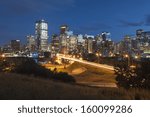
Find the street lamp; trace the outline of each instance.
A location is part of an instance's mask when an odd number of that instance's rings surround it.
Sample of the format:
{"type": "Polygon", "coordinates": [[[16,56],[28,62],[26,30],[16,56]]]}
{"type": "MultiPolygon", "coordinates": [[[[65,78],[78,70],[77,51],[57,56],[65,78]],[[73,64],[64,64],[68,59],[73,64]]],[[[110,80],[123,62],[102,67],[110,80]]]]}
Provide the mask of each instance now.
{"type": "Polygon", "coordinates": [[[0,55],[3,57],[1,58],[5,58],[5,54],[0,55]]]}
{"type": "Polygon", "coordinates": [[[98,64],[100,61],[100,57],[103,55],[101,53],[97,52],[96,55],[98,58],[98,64]]]}
{"type": "Polygon", "coordinates": [[[97,58],[99,55],[99,53],[96,53],[97,58]]]}
{"type": "Polygon", "coordinates": [[[128,58],[130,56],[127,54],[125,54],[125,58],[128,58]]]}
{"type": "Polygon", "coordinates": [[[135,58],[136,59],[140,58],[136,55],[135,58]]]}
{"type": "Polygon", "coordinates": [[[128,61],[126,62],[128,62],[128,66],[130,66],[130,56],[127,54],[125,54],[125,59],[126,57],[128,61]]]}

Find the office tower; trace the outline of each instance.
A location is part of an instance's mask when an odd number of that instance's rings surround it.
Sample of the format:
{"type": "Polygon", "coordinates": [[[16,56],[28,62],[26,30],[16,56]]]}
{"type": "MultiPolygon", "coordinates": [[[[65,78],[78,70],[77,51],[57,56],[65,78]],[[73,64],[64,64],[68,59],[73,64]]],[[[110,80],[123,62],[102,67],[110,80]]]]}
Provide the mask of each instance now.
{"type": "Polygon", "coordinates": [[[43,51],[44,52],[48,50],[48,23],[43,20],[40,20],[36,22],[35,31],[35,35],[37,43],[37,46],[39,51],[43,51]]]}
{"type": "Polygon", "coordinates": [[[127,35],[127,36],[124,37],[123,46],[123,52],[130,55],[131,54],[132,44],[131,42],[132,38],[131,37],[127,35]]]}
{"type": "Polygon", "coordinates": [[[88,53],[92,53],[93,51],[93,39],[92,38],[88,38],[88,53]]]}
{"type": "Polygon", "coordinates": [[[20,40],[11,40],[11,48],[13,52],[21,51],[20,50],[20,45],[21,47],[20,42],[20,40]]]}
{"type": "Polygon", "coordinates": [[[30,35],[28,36],[27,37],[27,48],[30,50],[28,51],[34,52],[32,51],[36,51],[36,44],[35,37],[31,35],[30,35]]]}
{"type": "Polygon", "coordinates": [[[111,34],[108,32],[102,32],[101,36],[102,36],[103,41],[110,40],[111,40],[111,34]]]}
{"type": "Polygon", "coordinates": [[[69,45],[68,49],[69,47],[69,52],[70,54],[74,54],[77,53],[77,36],[75,35],[73,35],[69,37],[69,45]]]}
{"type": "Polygon", "coordinates": [[[83,34],[82,36],[81,34],[77,36],[77,48],[78,54],[82,55],[80,54],[84,53],[85,39],[83,38],[83,34]]]}
{"type": "Polygon", "coordinates": [[[68,54],[68,48],[69,44],[68,46],[69,38],[67,35],[63,34],[61,34],[60,37],[60,53],[64,54],[68,54]]]}
{"type": "Polygon", "coordinates": [[[52,52],[56,54],[59,53],[60,49],[60,40],[58,35],[57,34],[53,34],[52,37],[52,43],[51,41],[52,48],[52,52]]]}
{"type": "Polygon", "coordinates": [[[147,32],[143,32],[142,35],[145,40],[146,41],[150,40],[150,31],[145,31],[147,32]]]}
{"type": "Polygon", "coordinates": [[[60,25],[60,34],[66,34],[66,33],[69,29],[70,28],[66,25],[62,25],[61,27],[60,25]]]}
{"type": "Polygon", "coordinates": [[[66,54],[70,54],[74,53],[74,51],[77,47],[77,35],[76,37],[73,33],[73,31],[70,31],[68,26],[67,25],[63,25],[61,26],[60,27],[60,53],[66,54]]]}
{"type": "Polygon", "coordinates": [[[106,41],[106,33],[104,32],[103,31],[102,36],[103,41],[106,41]]]}
{"type": "Polygon", "coordinates": [[[84,44],[84,48],[86,52],[91,53],[93,52],[93,44],[94,36],[92,35],[86,35],[88,34],[84,35],[84,37],[83,37],[85,41],[84,44]]]}
{"type": "Polygon", "coordinates": [[[142,34],[143,36],[144,30],[143,29],[139,29],[137,30],[136,31],[136,35],[138,40],[142,39],[142,34]]]}
{"type": "Polygon", "coordinates": [[[84,42],[83,35],[79,34],[77,37],[78,41],[78,43],[83,43],[84,42]]]}

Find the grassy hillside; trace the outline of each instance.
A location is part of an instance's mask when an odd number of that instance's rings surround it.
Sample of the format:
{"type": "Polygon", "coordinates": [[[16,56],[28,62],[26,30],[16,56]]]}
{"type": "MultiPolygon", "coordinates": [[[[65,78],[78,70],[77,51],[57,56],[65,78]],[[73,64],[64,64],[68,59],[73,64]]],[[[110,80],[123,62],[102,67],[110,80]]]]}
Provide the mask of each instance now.
{"type": "Polygon", "coordinates": [[[111,88],[95,88],[83,86],[81,86],[73,84],[68,84],[46,80],[38,78],[34,78],[26,76],[24,76],[16,74],[2,74],[1,72],[0,77],[0,99],[35,99],[33,100],[40,99],[50,99],[48,100],[55,99],[98,99],[96,100],[103,99],[150,99],[150,91],[142,90],[133,90],[127,91],[123,89],[111,88]]]}
{"type": "Polygon", "coordinates": [[[116,83],[114,72],[112,71],[101,68],[97,68],[93,66],[83,64],[75,62],[76,63],[74,63],[67,68],[67,72],[71,74],[75,79],[76,77],[76,81],[79,82],[93,82],[108,83],[116,83]],[[82,73],[78,74],[73,75],[75,74],[72,74],[72,71],[76,70],[74,69],[79,69],[77,68],[83,68],[87,69],[82,73]]]}

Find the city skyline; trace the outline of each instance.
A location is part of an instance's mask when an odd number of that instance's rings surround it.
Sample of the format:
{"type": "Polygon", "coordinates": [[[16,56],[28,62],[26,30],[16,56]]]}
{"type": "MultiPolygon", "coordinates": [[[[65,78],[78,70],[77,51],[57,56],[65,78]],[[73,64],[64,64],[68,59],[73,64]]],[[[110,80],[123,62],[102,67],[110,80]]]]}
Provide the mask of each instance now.
{"type": "Polygon", "coordinates": [[[35,34],[35,21],[40,19],[44,19],[48,22],[49,26],[49,33],[50,37],[53,33],[59,33],[59,26],[63,24],[67,24],[70,28],[70,30],[73,30],[75,34],[90,34],[94,35],[99,34],[104,31],[111,32],[113,41],[118,41],[122,39],[124,35],[128,34],[131,35],[135,35],[135,31],[140,28],[146,31],[150,31],[150,14],[148,11],[150,10],[149,5],[150,1],[146,0],[140,0],[128,1],[130,0],[123,1],[115,0],[117,1],[99,0],[90,1],[82,0],[62,0],[64,1],[58,0],[53,1],[43,0],[45,1],[33,0],[28,1],[24,0],[15,0],[11,1],[6,0],[4,1],[2,0],[0,7],[0,16],[1,14],[0,23],[0,37],[1,35],[0,43],[1,45],[5,44],[9,42],[9,40],[15,39],[19,39],[23,42],[26,42],[26,36],[30,34],[33,35],[35,34]]]}

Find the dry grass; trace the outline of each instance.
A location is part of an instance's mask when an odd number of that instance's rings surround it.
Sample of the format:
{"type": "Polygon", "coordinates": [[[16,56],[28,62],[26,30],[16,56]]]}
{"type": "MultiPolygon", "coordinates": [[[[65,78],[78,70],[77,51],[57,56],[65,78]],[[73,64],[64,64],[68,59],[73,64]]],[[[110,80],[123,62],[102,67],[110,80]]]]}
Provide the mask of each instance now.
{"type": "Polygon", "coordinates": [[[82,99],[86,100],[89,99],[106,100],[111,99],[115,100],[122,99],[150,99],[150,91],[144,90],[135,90],[127,91],[123,89],[109,88],[94,88],[85,86],[81,86],[73,84],[66,84],[58,82],[51,81],[37,78],[32,78],[32,77],[15,74],[0,74],[0,99],[32,99],[37,100],[35,99],[42,100],[51,100],[56,99],[54,100],[64,99],[62,100],[68,99],[70,100],[74,99],[78,99],[82,100],[82,99]]]}
{"type": "Polygon", "coordinates": [[[93,82],[108,83],[116,83],[114,72],[109,70],[97,68],[92,66],[87,65],[75,62],[76,63],[74,63],[70,66],[67,68],[67,72],[70,73],[74,78],[75,76],[75,78],[78,83],[81,82],[93,82]],[[79,68],[83,68],[87,69],[86,71],[82,73],[77,75],[71,74],[73,70],[77,69],[79,68]]]}

